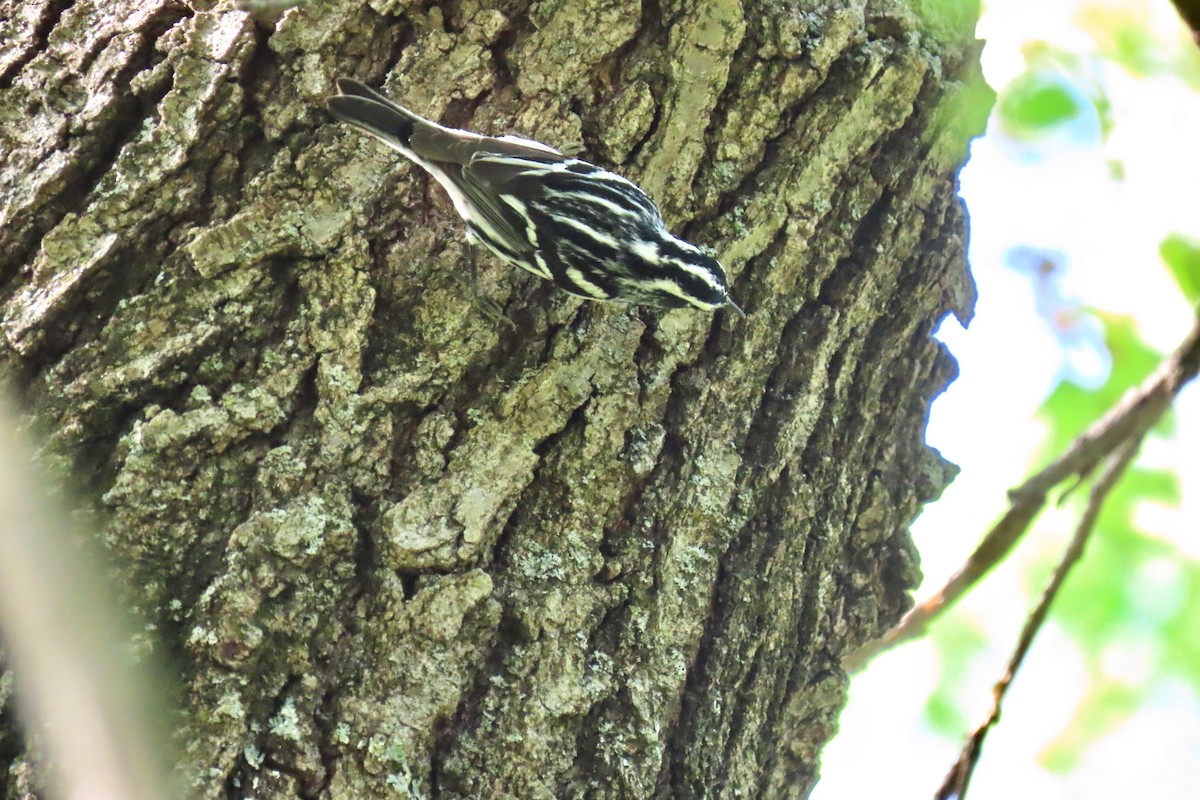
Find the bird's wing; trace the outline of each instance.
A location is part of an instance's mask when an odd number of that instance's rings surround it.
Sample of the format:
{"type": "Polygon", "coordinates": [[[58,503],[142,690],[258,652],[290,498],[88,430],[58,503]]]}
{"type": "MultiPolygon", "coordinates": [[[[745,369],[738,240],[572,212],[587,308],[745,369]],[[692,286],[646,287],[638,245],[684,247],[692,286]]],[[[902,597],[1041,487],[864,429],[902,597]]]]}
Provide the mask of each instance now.
{"type": "Polygon", "coordinates": [[[528,168],[565,161],[568,157],[539,142],[514,136],[490,137],[440,125],[393,103],[381,94],[361,83],[350,79],[337,79],[339,94],[329,99],[328,106],[334,115],[385,141],[428,170],[450,193],[460,214],[473,225],[494,248],[520,258],[538,249],[532,223],[519,204],[507,201],[502,197],[511,179],[528,168]],[[509,162],[524,166],[513,167],[509,162]]]}
{"type": "Polygon", "coordinates": [[[465,166],[479,153],[539,160],[563,161],[567,158],[553,148],[536,141],[512,135],[491,137],[464,130],[443,126],[396,104],[377,91],[353,79],[339,78],[336,82],[340,94],[330,99],[331,110],[346,121],[362,125],[364,121],[343,112],[350,110],[361,113],[366,110],[372,117],[372,123],[377,119],[403,120],[405,129],[411,126],[411,132],[407,131],[403,144],[421,158],[432,161],[454,163],[465,166]]]}
{"type": "Polygon", "coordinates": [[[395,105],[386,96],[366,85],[356,80],[347,78],[337,78],[336,83],[338,91],[341,95],[356,96],[376,101],[386,105],[395,105]]]}
{"type": "Polygon", "coordinates": [[[567,160],[561,155],[535,151],[520,154],[479,151],[464,165],[463,173],[468,180],[498,193],[513,189],[516,184],[530,185],[538,177],[553,169],[554,164],[567,160]],[[538,154],[531,157],[532,153],[538,154]]]}
{"type": "Polygon", "coordinates": [[[447,164],[447,172],[452,174],[455,189],[466,199],[470,212],[464,216],[478,228],[484,239],[492,248],[521,260],[539,248],[532,222],[519,206],[509,203],[489,186],[480,184],[469,176],[466,168],[447,164]]]}
{"type": "Polygon", "coordinates": [[[514,136],[490,137],[463,130],[431,125],[414,131],[413,147],[418,153],[432,160],[456,163],[465,167],[481,156],[505,156],[513,158],[546,161],[562,161],[568,158],[557,151],[536,141],[514,136]]]}

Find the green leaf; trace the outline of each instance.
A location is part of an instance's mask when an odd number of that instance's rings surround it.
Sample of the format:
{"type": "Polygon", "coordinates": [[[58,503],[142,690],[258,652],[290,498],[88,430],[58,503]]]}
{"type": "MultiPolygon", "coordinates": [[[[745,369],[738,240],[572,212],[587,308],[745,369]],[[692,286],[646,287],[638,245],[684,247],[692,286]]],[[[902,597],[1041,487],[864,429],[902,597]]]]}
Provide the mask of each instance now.
{"type": "Polygon", "coordinates": [[[1046,768],[1063,774],[1075,767],[1080,754],[1086,746],[1109,732],[1130,716],[1144,699],[1144,689],[1114,682],[1092,683],[1093,688],[1077,708],[1073,718],[1055,740],[1050,743],[1039,759],[1046,768]]]}
{"type": "Polygon", "coordinates": [[[960,739],[970,722],[963,714],[965,704],[963,700],[964,686],[971,673],[974,659],[983,651],[987,641],[985,634],[967,617],[960,613],[952,613],[945,616],[931,632],[931,639],[941,658],[941,677],[934,692],[927,701],[924,712],[926,720],[934,730],[952,739],[960,739]]]}
{"type": "Polygon", "coordinates": [[[1193,305],[1200,304],[1200,242],[1188,238],[1176,233],[1171,233],[1163,240],[1159,248],[1160,255],[1188,302],[1193,305]]]}
{"type": "MultiPolygon", "coordinates": [[[[1179,478],[1173,471],[1147,467],[1135,461],[1107,498],[1083,559],[1067,580],[1052,612],[1054,620],[1076,640],[1092,667],[1088,695],[1069,726],[1047,751],[1044,760],[1049,768],[1065,770],[1073,766],[1081,751],[1132,712],[1142,699],[1142,690],[1122,685],[1105,676],[1099,666],[1113,647],[1145,654],[1145,672],[1152,679],[1175,673],[1200,688],[1200,628],[1189,610],[1200,606],[1200,567],[1182,557],[1171,545],[1143,531],[1135,514],[1141,502],[1179,503],[1179,478]]],[[[1116,404],[1130,388],[1140,385],[1157,367],[1163,356],[1142,340],[1132,319],[1097,312],[1112,359],[1112,371],[1104,385],[1090,391],[1064,381],[1043,405],[1039,414],[1050,424],[1044,458],[1060,454],[1085,430],[1116,404]]],[[[1070,497],[1074,507],[1082,511],[1090,484],[1086,482],[1070,497]]],[[[1177,261],[1196,251],[1163,243],[1177,261]]],[[[1169,434],[1169,417],[1155,429],[1169,434]]],[[[1057,559],[1060,554],[1057,550],[1045,552],[1044,559],[1057,559]]],[[[1042,590],[1039,580],[1032,593],[1042,590]]]]}
{"type": "Polygon", "coordinates": [[[1123,67],[1136,76],[1147,77],[1168,73],[1195,88],[1200,88],[1200,54],[1182,22],[1178,25],[1178,33],[1174,41],[1153,32],[1155,27],[1150,6],[1143,4],[1112,4],[1094,3],[1085,5],[1075,17],[1080,29],[1092,37],[1100,57],[1123,67]]]}
{"type": "Polygon", "coordinates": [[[997,108],[1002,122],[1010,134],[1024,138],[1031,138],[1045,135],[1055,128],[1073,120],[1085,111],[1079,100],[1079,95],[1065,78],[1053,71],[1025,72],[1009,84],[1002,92],[997,108]]]}
{"type": "Polygon", "coordinates": [[[1196,691],[1200,693],[1200,627],[1196,620],[1196,609],[1200,607],[1200,566],[1196,562],[1185,559],[1175,554],[1179,570],[1175,587],[1180,593],[1176,613],[1172,614],[1158,633],[1158,642],[1163,649],[1162,659],[1165,670],[1179,675],[1191,683],[1196,691]]]}
{"type": "MultiPolygon", "coordinates": [[[[1174,476],[1162,471],[1134,469],[1130,471],[1109,496],[1083,558],[1068,578],[1055,604],[1055,617],[1064,628],[1072,633],[1086,651],[1095,655],[1116,636],[1157,636],[1160,622],[1145,614],[1139,615],[1134,611],[1141,607],[1147,564],[1155,559],[1167,557],[1171,551],[1167,545],[1142,533],[1135,524],[1134,511],[1138,502],[1149,498],[1140,492],[1148,490],[1158,497],[1170,501],[1178,495],[1178,483],[1174,476]]],[[[1076,506],[1083,507],[1082,489],[1076,506]]]]}
{"type": "Polygon", "coordinates": [[[1137,333],[1136,324],[1131,318],[1098,312],[1092,312],[1104,325],[1106,345],[1111,355],[1112,369],[1105,384],[1097,389],[1086,389],[1068,381],[1062,382],[1043,403],[1037,414],[1049,424],[1049,431],[1043,450],[1042,462],[1064,453],[1075,439],[1117,403],[1127,390],[1138,385],[1156,369],[1163,355],[1144,342],[1137,333]]]}
{"type": "Polygon", "coordinates": [[[1111,32],[1112,58],[1135,75],[1143,76],[1150,75],[1162,68],[1164,59],[1161,50],[1153,36],[1145,28],[1144,23],[1138,24],[1122,21],[1114,26],[1111,32]]]}

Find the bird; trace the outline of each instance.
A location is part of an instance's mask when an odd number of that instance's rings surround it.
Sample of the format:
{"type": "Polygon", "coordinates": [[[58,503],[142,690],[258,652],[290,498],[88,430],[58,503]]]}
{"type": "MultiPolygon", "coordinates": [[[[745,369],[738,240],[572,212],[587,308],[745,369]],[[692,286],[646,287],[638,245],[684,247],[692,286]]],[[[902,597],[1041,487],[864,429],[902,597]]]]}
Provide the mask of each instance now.
{"type": "Polygon", "coordinates": [[[513,135],[491,136],[443,126],[400,106],[356,79],[336,79],[338,93],[326,99],[330,115],[383,142],[425,170],[443,187],[466,226],[468,243],[481,243],[503,261],[537,275],[576,296],[595,301],[615,301],[665,308],[692,307],[713,312],[727,306],[744,318],[745,314],[730,296],[726,273],[719,260],[668,230],[658,206],[634,183],[597,165],[564,154],[543,143],[513,135]]]}

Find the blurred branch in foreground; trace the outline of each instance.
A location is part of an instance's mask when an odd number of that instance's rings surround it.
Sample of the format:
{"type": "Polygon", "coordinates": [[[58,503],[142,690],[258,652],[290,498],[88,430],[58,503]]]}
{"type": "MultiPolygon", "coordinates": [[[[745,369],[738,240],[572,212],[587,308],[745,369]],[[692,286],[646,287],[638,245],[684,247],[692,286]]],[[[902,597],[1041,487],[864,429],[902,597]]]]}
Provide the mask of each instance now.
{"type": "Polygon", "coordinates": [[[153,695],[160,683],[146,680],[145,665],[134,665],[128,628],[120,623],[114,599],[99,578],[98,560],[73,529],[61,498],[48,490],[49,479],[34,467],[30,447],[15,434],[15,417],[0,397],[0,563],[0,629],[27,729],[49,767],[47,779],[53,796],[73,800],[152,800],[178,796],[169,790],[165,767],[169,762],[159,732],[164,711],[153,695]]]}

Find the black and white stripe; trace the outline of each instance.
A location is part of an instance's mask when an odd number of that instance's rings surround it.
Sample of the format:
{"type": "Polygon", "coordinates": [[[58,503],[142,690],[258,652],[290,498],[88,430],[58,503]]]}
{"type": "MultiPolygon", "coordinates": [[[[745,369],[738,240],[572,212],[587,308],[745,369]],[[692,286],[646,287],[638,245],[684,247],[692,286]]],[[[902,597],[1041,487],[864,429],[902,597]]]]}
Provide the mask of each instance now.
{"type": "Polygon", "coordinates": [[[641,189],[622,177],[580,159],[568,157],[543,144],[513,136],[491,137],[439,125],[395,104],[357,81],[338,79],[339,95],[328,99],[330,113],[376,137],[425,169],[449,194],[457,212],[466,222],[469,236],[506,261],[553,282],[570,293],[592,300],[615,300],[669,307],[693,306],[711,311],[727,305],[742,313],[729,296],[726,274],[718,261],[667,230],[659,209],[641,189]]]}

